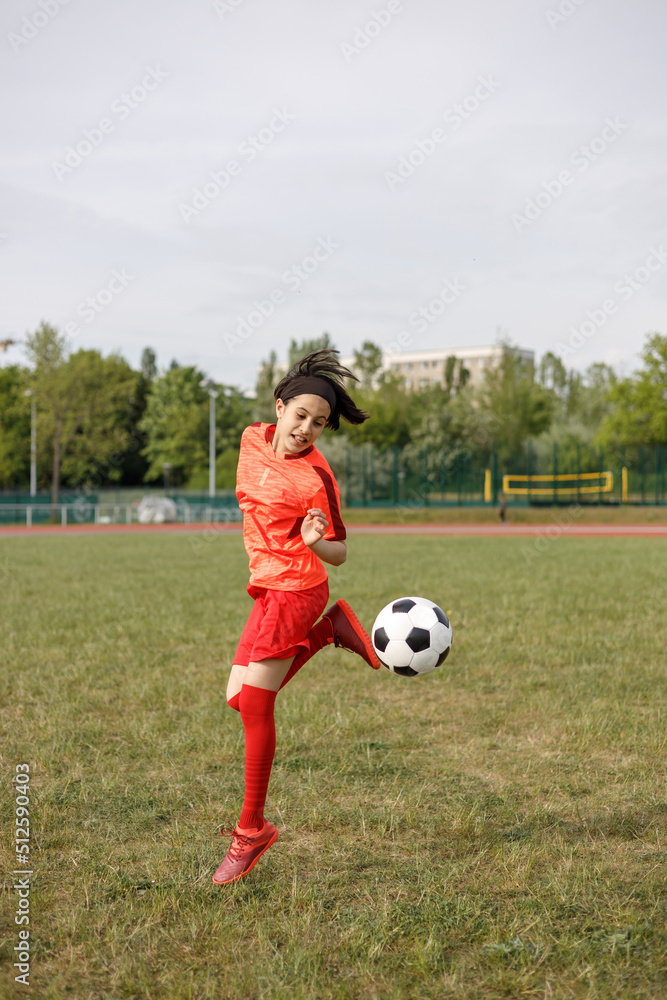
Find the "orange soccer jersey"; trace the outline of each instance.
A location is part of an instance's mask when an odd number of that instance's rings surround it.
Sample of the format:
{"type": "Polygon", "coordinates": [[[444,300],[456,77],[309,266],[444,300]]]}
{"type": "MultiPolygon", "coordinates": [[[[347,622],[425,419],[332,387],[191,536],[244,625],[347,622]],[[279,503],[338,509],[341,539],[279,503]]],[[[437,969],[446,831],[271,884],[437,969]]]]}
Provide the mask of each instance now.
{"type": "Polygon", "coordinates": [[[328,463],[314,445],[297,454],[275,454],[272,444],[276,425],[256,423],[246,428],[242,437],[237,473],[236,493],[244,516],[244,542],[250,561],[251,585],[272,590],[301,591],[315,586],[327,579],[327,572],[322,562],[304,543],[301,536],[301,527],[308,509],[315,507],[323,510],[329,523],[324,539],[345,540],[346,532],[340,513],[339,490],[328,463]]]}

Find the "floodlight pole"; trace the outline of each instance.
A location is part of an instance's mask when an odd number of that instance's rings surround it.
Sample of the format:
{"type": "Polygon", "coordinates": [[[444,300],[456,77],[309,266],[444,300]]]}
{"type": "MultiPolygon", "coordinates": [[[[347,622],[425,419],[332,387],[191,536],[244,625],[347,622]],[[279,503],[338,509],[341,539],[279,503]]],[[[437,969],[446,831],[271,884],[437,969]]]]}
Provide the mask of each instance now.
{"type": "Polygon", "coordinates": [[[216,458],[216,417],[215,410],[216,406],[215,402],[218,396],[218,391],[214,388],[215,384],[212,380],[207,378],[200,382],[200,386],[208,391],[210,403],[209,414],[209,498],[214,498],[216,490],[216,468],[215,464],[216,458]]]}
{"type": "Polygon", "coordinates": [[[36,496],[37,490],[37,466],[36,462],[37,450],[36,404],[34,393],[31,388],[25,391],[25,396],[31,398],[31,456],[30,479],[30,494],[32,497],[36,496]]]}

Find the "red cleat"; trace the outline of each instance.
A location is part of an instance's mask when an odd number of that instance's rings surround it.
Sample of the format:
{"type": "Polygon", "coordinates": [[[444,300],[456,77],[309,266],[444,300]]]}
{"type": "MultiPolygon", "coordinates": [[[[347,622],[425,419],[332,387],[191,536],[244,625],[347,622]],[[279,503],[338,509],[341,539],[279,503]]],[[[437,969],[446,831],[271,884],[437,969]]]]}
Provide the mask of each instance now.
{"type": "Polygon", "coordinates": [[[227,884],[237,880],[249,873],[262,855],[275,841],[278,837],[278,831],[274,825],[266,821],[263,828],[255,834],[242,834],[235,830],[223,828],[221,832],[223,836],[232,836],[232,842],[227,855],[213,876],[213,882],[217,885],[227,884]]]}
{"type": "Polygon", "coordinates": [[[327,641],[334,643],[336,647],[340,647],[358,654],[374,669],[379,669],[382,665],[375,652],[370,638],[359,621],[356,615],[347,601],[341,599],[336,602],[324,613],[323,617],[328,619],[331,624],[333,632],[332,638],[327,641]]]}

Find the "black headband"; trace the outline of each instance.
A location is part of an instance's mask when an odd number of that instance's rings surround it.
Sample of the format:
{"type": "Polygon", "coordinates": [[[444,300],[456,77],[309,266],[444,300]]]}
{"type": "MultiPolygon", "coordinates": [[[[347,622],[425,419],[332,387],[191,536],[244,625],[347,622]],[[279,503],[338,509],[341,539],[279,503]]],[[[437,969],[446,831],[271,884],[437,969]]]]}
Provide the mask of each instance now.
{"type": "Polygon", "coordinates": [[[304,394],[312,394],[322,397],[329,404],[332,414],[337,410],[337,397],[331,382],[325,379],[312,376],[295,376],[281,392],[280,397],[284,403],[297,396],[304,394]]]}

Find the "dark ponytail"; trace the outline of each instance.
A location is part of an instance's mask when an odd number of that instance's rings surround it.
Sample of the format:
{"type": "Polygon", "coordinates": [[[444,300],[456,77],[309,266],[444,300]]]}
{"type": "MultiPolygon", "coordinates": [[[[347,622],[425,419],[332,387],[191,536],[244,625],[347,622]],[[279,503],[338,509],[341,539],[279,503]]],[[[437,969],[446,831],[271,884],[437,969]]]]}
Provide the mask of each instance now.
{"type": "Polygon", "coordinates": [[[299,394],[297,382],[290,393],[290,384],[303,377],[322,379],[327,382],[335,397],[335,404],[325,425],[336,431],[339,427],[341,417],[351,424],[361,424],[371,415],[357,407],[345,388],[343,378],[358,381],[357,377],[335,357],[339,352],[332,349],[321,349],[310,353],[292,366],[275,388],[274,397],[285,402],[299,394]]]}

